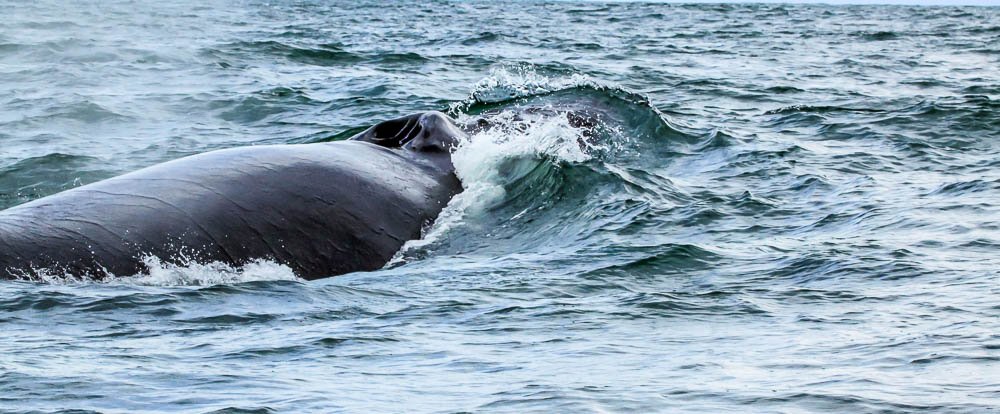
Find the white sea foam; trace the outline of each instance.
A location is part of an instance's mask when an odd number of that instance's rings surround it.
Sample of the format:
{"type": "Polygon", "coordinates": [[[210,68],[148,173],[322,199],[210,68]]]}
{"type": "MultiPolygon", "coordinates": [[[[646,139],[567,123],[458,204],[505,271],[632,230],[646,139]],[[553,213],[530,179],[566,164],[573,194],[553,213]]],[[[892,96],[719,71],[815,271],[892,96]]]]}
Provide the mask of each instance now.
{"type": "Polygon", "coordinates": [[[111,278],[110,282],[144,285],[163,286],[176,286],[180,285],[197,286],[240,283],[256,281],[270,281],[285,280],[290,281],[303,280],[296,276],[290,267],[270,260],[255,260],[238,267],[219,262],[212,262],[204,264],[192,262],[180,265],[165,263],[153,257],[148,257],[143,260],[149,270],[149,274],[111,278]]]}
{"type": "Polygon", "coordinates": [[[126,275],[111,275],[95,281],[90,276],[73,274],[62,270],[42,268],[34,270],[32,276],[22,276],[23,279],[51,284],[67,284],[90,283],[121,284],[151,286],[203,286],[261,281],[284,280],[301,281],[288,266],[266,260],[256,260],[241,266],[232,266],[221,262],[199,263],[192,260],[184,260],[182,264],[166,263],[155,257],[148,256],[142,259],[148,270],[148,274],[126,275]]]}
{"type": "MultiPolygon", "coordinates": [[[[392,266],[407,260],[414,251],[434,244],[444,235],[465,223],[468,217],[481,214],[504,200],[506,196],[505,186],[521,177],[503,169],[504,163],[514,160],[530,162],[584,162],[591,159],[584,129],[572,126],[565,112],[527,118],[515,110],[508,110],[490,116],[491,128],[472,135],[469,140],[460,143],[453,152],[452,159],[456,173],[464,188],[463,192],[454,197],[441,213],[433,225],[426,229],[421,239],[407,242],[386,266],[392,266]]],[[[468,121],[460,117],[459,122],[468,121]]]]}

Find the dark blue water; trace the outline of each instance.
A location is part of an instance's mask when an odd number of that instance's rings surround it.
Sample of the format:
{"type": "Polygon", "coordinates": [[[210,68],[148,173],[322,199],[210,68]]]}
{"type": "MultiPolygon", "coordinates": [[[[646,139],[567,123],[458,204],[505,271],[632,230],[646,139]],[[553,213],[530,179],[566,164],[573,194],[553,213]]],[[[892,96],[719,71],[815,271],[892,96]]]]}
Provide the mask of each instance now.
{"type": "Polygon", "coordinates": [[[239,270],[217,264],[153,265],[153,273],[93,284],[57,274],[42,282],[0,282],[0,411],[5,412],[500,412],[987,412],[1000,410],[1000,8],[951,7],[418,2],[393,3],[281,1],[41,2],[0,1],[0,209],[177,157],[232,146],[336,140],[382,120],[423,110],[445,110],[463,123],[485,118],[498,127],[477,134],[453,155],[465,188],[422,239],[408,244],[387,269],[311,282],[298,281],[286,267],[264,261],[239,270]],[[601,115],[596,125],[576,126],[564,113],[586,107],[601,115]]]}

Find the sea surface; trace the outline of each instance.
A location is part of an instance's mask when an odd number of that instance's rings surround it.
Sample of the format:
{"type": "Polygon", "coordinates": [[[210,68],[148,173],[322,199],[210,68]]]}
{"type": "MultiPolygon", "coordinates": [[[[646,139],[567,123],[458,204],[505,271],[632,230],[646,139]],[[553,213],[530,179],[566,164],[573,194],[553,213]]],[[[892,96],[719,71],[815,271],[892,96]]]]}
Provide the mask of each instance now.
{"type": "Polygon", "coordinates": [[[0,209],[192,153],[230,147],[339,140],[380,121],[420,111],[443,110],[464,123],[486,117],[499,127],[476,134],[453,154],[464,187],[421,241],[410,242],[384,270],[305,282],[277,263],[164,265],[153,263],[150,275],[124,275],[99,284],[57,274],[40,281],[0,281],[0,413],[600,412],[705,412],[979,413],[1000,411],[1000,8],[788,5],[698,5],[588,2],[110,1],[0,1],[0,209]],[[600,108],[601,122],[584,126],[570,122],[564,108],[600,108]],[[528,107],[550,109],[529,117],[514,116],[528,107]]]}

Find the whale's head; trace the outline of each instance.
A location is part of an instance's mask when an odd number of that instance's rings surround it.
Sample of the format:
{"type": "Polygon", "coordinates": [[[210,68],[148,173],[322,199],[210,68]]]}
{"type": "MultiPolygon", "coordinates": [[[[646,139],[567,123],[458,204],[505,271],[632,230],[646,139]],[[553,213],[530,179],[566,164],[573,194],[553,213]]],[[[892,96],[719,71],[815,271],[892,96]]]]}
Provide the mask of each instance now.
{"type": "Polygon", "coordinates": [[[458,127],[451,118],[441,112],[431,111],[411,115],[382,122],[371,127],[349,139],[367,142],[389,148],[401,148],[408,151],[430,154],[447,154],[464,139],[468,139],[467,134],[458,127]]]}

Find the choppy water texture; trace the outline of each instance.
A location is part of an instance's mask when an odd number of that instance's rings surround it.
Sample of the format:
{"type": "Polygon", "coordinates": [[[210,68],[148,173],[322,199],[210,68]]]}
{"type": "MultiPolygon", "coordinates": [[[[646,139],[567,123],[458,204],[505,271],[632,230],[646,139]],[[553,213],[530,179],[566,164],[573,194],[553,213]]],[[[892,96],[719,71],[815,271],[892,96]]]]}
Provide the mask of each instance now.
{"type": "Polygon", "coordinates": [[[156,267],[152,275],[100,284],[81,282],[0,282],[0,412],[48,412],[73,409],[103,412],[650,412],[983,412],[1000,408],[1000,148],[1000,8],[974,8],[534,3],[189,2],[41,2],[3,1],[0,37],[0,203],[3,207],[184,155],[232,146],[333,140],[382,120],[423,110],[445,110],[461,120],[491,117],[502,127],[478,134],[454,155],[467,192],[455,199],[424,241],[410,244],[391,268],[305,284],[278,265],[156,267]],[[603,121],[592,130],[576,129],[558,111],[518,120],[509,116],[523,106],[576,106],[600,108],[603,121]]]}

